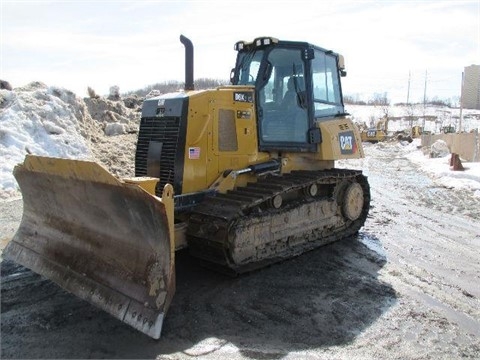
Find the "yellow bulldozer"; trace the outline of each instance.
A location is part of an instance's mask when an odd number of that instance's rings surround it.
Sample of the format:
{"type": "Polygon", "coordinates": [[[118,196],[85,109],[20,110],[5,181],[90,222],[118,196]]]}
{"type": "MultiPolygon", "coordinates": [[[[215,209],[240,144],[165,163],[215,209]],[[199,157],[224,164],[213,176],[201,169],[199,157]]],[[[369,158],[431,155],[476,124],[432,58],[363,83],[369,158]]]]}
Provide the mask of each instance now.
{"type": "Polygon", "coordinates": [[[143,104],[135,160],[135,178],[119,179],[95,162],[28,155],[13,171],[23,194],[24,212],[20,227],[6,249],[4,255],[55,282],[68,291],[101,308],[131,326],[156,339],[160,337],[163,320],[175,292],[175,250],[187,246],[191,255],[208,268],[230,274],[241,274],[275,263],[337,240],[354,236],[364,224],[369,210],[370,194],[368,181],[361,171],[335,168],[335,160],[360,158],[364,155],[358,130],[344,110],[340,78],[346,75],[343,56],[305,42],[283,41],[270,37],[257,38],[252,42],[236,42],[237,60],[231,75],[231,85],[200,91],[194,90],[192,41],[183,36],[179,37],[185,48],[185,90],[147,99],[143,104]]]}
{"type": "Polygon", "coordinates": [[[378,143],[378,142],[386,140],[388,137],[388,124],[389,120],[388,117],[384,117],[376,122],[375,127],[365,129],[361,131],[361,138],[362,142],[378,143]]]}

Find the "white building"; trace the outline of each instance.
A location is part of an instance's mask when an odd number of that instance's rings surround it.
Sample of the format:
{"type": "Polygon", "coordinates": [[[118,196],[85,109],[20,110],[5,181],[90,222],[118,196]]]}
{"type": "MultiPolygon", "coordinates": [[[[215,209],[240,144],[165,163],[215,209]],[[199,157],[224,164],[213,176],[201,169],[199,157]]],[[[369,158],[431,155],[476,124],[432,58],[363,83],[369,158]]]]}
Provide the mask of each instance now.
{"type": "Polygon", "coordinates": [[[462,91],[462,102],[463,108],[470,109],[480,109],[480,65],[473,65],[465,67],[462,91]]]}

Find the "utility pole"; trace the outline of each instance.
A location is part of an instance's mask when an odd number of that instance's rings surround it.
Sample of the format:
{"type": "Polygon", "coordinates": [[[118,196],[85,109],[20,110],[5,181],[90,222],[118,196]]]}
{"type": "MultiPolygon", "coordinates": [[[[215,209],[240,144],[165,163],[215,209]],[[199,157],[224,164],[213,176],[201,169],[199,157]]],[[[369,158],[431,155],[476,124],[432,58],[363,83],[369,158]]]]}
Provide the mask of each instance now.
{"type": "Polygon", "coordinates": [[[423,117],[422,126],[424,130],[425,128],[425,123],[426,105],[426,99],[427,81],[427,69],[425,72],[425,82],[424,89],[423,110],[423,117]]]}
{"type": "Polygon", "coordinates": [[[408,107],[409,101],[410,87],[411,75],[411,71],[409,71],[408,84],[407,95],[407,99],[406,103],[408,107]]]}

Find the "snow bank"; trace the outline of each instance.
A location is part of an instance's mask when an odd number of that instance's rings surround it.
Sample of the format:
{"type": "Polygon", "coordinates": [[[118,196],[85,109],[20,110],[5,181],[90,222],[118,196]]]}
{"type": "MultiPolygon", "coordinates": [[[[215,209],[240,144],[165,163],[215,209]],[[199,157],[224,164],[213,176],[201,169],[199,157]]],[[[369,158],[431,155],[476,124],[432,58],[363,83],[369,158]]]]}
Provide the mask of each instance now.
{"type": "Polygon", "coordinates": [[[12,174],[12,170],[16,164],[22,162],[27,153],[31,154],[70,158],[86,158],[91,155],[88,144],[84,136],[85,132],[85,123],[91,121],[83,101],[70,91],[55,87],[48,87],[44,84],[36,82],[15,91],[0,90],[0,156],[1,160],[0,173],[0,199],[18,195],[18,186],[12,174]]]}
{"type": "Polygon", "coordinates": [[[70,91],[62,88],[48,86],[39,82],[34,82],[24,87],[0,91],[0,200],[20,195],[19,189],[12,172],[15,165],[22,162],[26,154],[30,154],[66,158],[85,159],[89,158],[102,164],[111,172],[119,176],[132,176],[134,150],[140,115],[141,99],[131,96],[123,100],[119,98],[106,98],[98,96],[91,98],[80,98],[70,91]]]}
{"type": "Polygon", "coordinates": [[[450,154],[437,158],[431,158],[428,151],[421,150],[420,147],[421,143],[419,139],[415,139],[413,142],[405,147],[406,155],[411,161],[419,165],[421,170],[428,174],[438,184],[447,188],[453,188],[463,190],[472,191],[475,197],[480,197],[480,162],[462,162],[465,169],[465,171],[453,171],[450,166],[450,154]]]}

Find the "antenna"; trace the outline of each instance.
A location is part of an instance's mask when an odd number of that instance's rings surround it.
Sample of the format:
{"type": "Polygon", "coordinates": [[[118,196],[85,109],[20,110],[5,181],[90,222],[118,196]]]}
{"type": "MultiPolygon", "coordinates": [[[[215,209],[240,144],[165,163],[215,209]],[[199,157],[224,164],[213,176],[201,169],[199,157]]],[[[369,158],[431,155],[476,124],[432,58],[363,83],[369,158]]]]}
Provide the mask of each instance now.
{"type": "Polygon", "coordinates": [[[426,100],[427,82],[427,69],[425,72],[425,82],[424,89],[423,110],[423,116],[422,125],[424,129],[425,127],[425,120],[426,104],[426,100]]]}
{"type": "Polygon", "coordinates": [[[406,103],[408,106],[409,102],[410,86],[411,76],[411,71],[409,71],[408,84],[407,95],[407,99],[406,103]]]}

